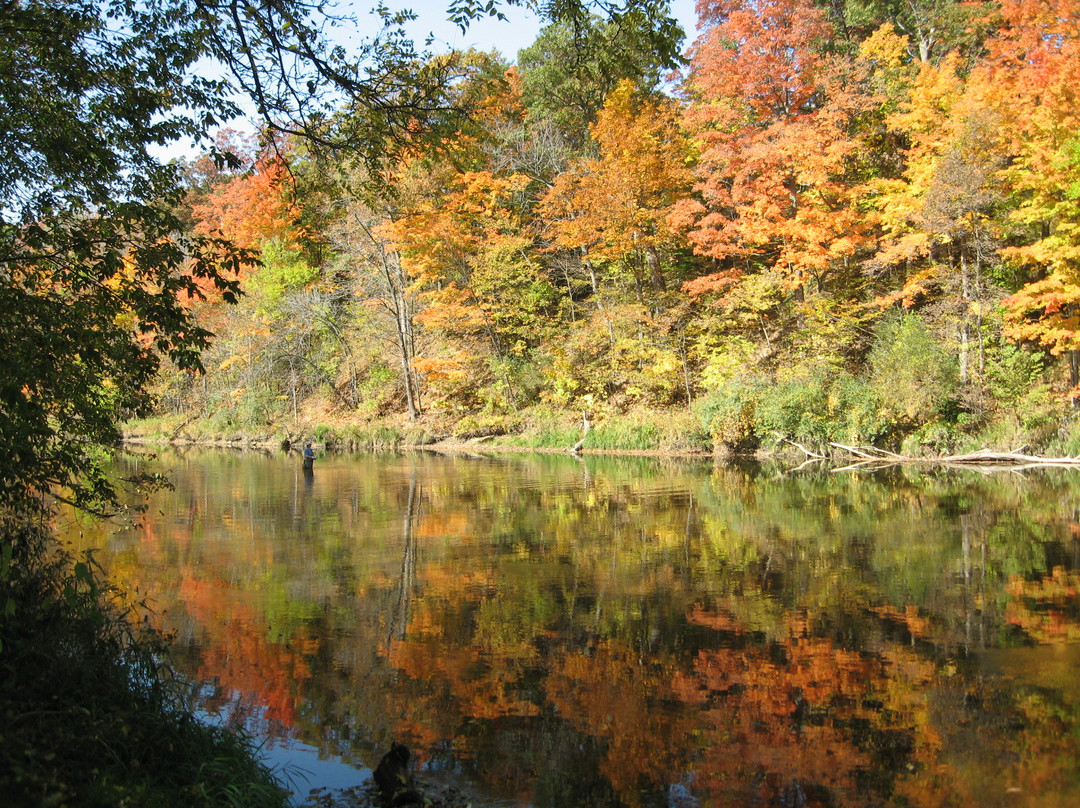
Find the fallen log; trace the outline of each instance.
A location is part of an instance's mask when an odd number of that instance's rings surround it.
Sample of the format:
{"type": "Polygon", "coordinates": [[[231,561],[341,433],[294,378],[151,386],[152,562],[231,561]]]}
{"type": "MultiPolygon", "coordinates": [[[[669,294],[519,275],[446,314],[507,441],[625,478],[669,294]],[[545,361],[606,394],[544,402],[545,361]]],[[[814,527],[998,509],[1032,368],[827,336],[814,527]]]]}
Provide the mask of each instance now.
{"type": "Polygon", "coordinates": [[[852,454],[869,459],[883,459],[908,460],[904,456],[876,447],[855,447],[833,442],[828,445],[847,451],[852,454]]]}

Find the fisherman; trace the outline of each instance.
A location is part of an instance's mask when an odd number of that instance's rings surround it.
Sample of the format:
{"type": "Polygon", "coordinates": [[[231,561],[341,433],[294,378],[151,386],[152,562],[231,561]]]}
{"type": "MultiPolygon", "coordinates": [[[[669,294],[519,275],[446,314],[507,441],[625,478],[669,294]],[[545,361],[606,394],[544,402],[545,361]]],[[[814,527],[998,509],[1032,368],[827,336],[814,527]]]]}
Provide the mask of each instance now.
{"type": "Polygon", "coordinates": [[[306,442],[303,454],[303,470],[308,471],[313,470],[313,464],[315,457],[315,452],[312,446],[311,442],[306,442]]]}

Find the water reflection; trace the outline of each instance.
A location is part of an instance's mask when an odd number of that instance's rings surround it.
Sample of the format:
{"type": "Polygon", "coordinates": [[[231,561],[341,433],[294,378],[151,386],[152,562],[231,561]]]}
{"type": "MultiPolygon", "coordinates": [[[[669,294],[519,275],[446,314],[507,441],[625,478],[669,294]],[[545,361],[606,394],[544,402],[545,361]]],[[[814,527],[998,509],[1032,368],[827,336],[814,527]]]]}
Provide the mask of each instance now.
{"type": "Polygon", "coordinates": [[[539,806],[777,805],[1063,805],[1080,799],[1077,650],[1080,646],[1080,476],[1066,472],[991,476],[896,469],[871,476],[635,458],[379,456],[327,456],[307,478],[295,457],[279,454],[191,452],[123,461],[142,470],[167,470],[177,488],[155,495],[137,527],[79,525],[69,532],[76,543],[93,547],[115,580],[153,599],[163,626],[176,635],[181,666],[202,687],[200,704],[286,746],[303,744],[358,767],[372,767],[393,739],[412,745],[425,768],[471,783],[489,799],[539,806]]]}

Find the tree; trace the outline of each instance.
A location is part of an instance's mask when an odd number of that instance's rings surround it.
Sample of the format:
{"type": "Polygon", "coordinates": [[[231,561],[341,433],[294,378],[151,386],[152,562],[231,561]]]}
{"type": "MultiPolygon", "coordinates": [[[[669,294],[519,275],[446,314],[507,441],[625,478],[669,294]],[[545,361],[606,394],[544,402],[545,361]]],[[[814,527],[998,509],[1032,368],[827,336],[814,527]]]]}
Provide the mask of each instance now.
{"type": "Polygon", "coordinates": [[[1008,262],[1028,270],[1030,281],[1006,302],[1006,332],[1014,339],[1040,344],[1056,355],[1068,353],[1072,387],[1080,383],[1080,306],[1080,216],[1076,202],[1080,195],[1080,116],[1076,102],[1076,88],[1080,79],[1080,5],[1073,0],[1044,0],[1033,3],[1005,2],[1001,9],[1006,26],[987,44],[993,58],[983,65],[975,78],[982,83],[988,102],[1010,123],[1003,131],[1010,162],[999,173],[1012,200],[1011,222],[1021,231],[1002,253],[1008,262]]]}
{"type": "Polygon", "coordinates": [[[783,289],[800,301],[809,293],[822,292],[833,275],[846,268],[868,242],[873,221],[859,206],[865,193],[858,166],[864,135],[859,126],[872,109],[870,95],[863,90],[858,73],[826,52],[832,32],[823,12],[807,0],[769,0],[751,3],[741,0],[716,0],[700,7],[704,31],[694,45],[685,89],[690,98],[685,123],[700,148],[696,194],[677,204],[671,221],[686,231],[696,253],[717,260],[719,268],[709,280],[717,291],[732,287],[743,274],[769,267],[779,273],[783,289]]]}
{"type": "MultiPolygon", "coordinates": [[[[567,342],[567,354],[587,355],[571,346],[592,343],[591,353],[606,344],[612,349],[592,356],[587,364],[574,360],[555,363],[550,372],[559,386],[572,379],[597,383],[609,377],[610,383],[599,384],[608,394],[628,377],[636,380],[630,387],[665,402],[677,396],[692,398],[686,372],[682,317],[671,315],[670,279],[673,255],[683,244],[666,220],[672,204],[689,190],[693,178],[688,165],[692,148],[678,125],[679,110],[673,101],[635,90],[633,83],[624,80],[611,92],[590,131],[600,155],[579,160],[557,178],[541,202],[539,212],[552,243],[583,265],[597,312],[591,325],[607,332],[607,340],[589,338],[590,323],[575,328],[575,337],[567,342]]],[[[593,384],[580,383],[578,392],[590,396],[593,384]]]]}
{"type": "Polygon", "coordinates": [[[288,173],[289,169],[280,153],[262,155],[255,161],[251,171],[231,178],[211,190],[204,202],[195,205],[193,212],[197,220],[195,231],[209,235],[218,233],[239,246],[249,249],[259,249],[266,242],[273,239],[292,244],[302,235],[298,227],[302,208],[298,202],[290,198],[288,173]]]}
{"type": "Polygon", "coordinates": [[[597,159],[584,159],[558,177],[541,206],[540,213],[548,221],[554,244],[580,253],[591,262],[626,262],[633,277],[640,301],[644,284],[650,282],[657,292],[667,291],[662,266],[662,254],[678,244],[666,218],[670,208],[691,186],[692,176],[687,166],[691,148],[678,126],[675,104],[636,93],[630,81],[623,81],[612,91],[590,132],[601,153],[597,159]]]}
{"type": "Polygon", "coordinates": [[[116,2],[100,7],[76,2],[39,2],[6,3],[0,11],[0,127],[8,134],[0,147],[0,344],[5,365],[0,395],[0,507],[32,507],[37,496],[60,485],[79,503],[98,507],[109,498],[111,486],[94,459],[93,447],[115,443],[117,417],[148,411],[146,387],[164,357],[195,370],[209,336],[180,304],[180,295],[197,296],[203,280],[233,300],[238,288],[222,271],[238,269],[250,257],[220,239],[184,236],[169,206],[179,201],[178,168],[155,161],[147,147],[198,133],[203,123],[188,112],[197,108],[209,121],[234,111],[230,103],[219,99],[220,83],[186,75],[199,53],[194,35],[178,43],[176,26],[158,6],[116,2]]]}
{"type": "Polygon", "coordinates": [[[1003,201],[995,177],[1005,158],[1000,143],[1000,112],[988,107],[978,85],[966,84],[961,74],[959,54],[951,53],[936,64],[921,63],[905,98],[896,99],[896,110],[886,117],[887,126],[906,147],[902,152],[906,162],[901,177],[875,179],[873,205],[879,210],[882,233],[877,252],[866,264],[873,274],[884,277],[895,273],[896,280],[876,302],[885,306],[900,301],[908,307],[944,296],[950,316],[941,318],[955,332],[962,382],[969,381],[973,339],[979,342],[977,369],[981,372],[985,362],[981,323],[983,314],[986,267],[993,257],[996,244],[995,210],[1003,201]]]}
{"type": "Polygon", "coordinates": [[[521,51],[517,62],[522,75],[522,90],[532,123],[551,122],[573,149],[580,149],[588,145],[589,129],[609,93],[623,80],[651,89],[657,86],[664,70],[676,67],[681,60],[678,50],[684,33],[668,15],[668,0],[647,0],[635,10],[614,14],[606,19],[593,14],[571,12],[566,18],[544,28],[533,45],[521,51]]]}
{"type": "Polygon", "coordinates": [[[554,291],[529,254],[532,240],[522,225],[522,206],[530,179],[522,175],[498,176],[489,171],[456,172],[446,164],[414,178],[407,205],[394,219],[383,223],[377,231],[400,257],[412,287],[424,302],[424,310],[416,315],[416,321],[445,338],[444,346],[414,360],[429,381],[437,382],[445,395],[468,397],[489,382],[495,382],[504,389],[491,397],[504,406],[514,405],[520,394],[505,365],[511,357],[521,357],[538,344],[545,314],[552,308],[554,291]]]}
{"type": "Polygon", "coordinates": [[[904,37],[911,57],[923,63],[938,62],[951,52],[963,51],[966,55],[975,52],[984,34],[986,3],[973,3],[962,0],[844,0],[842,18],[845,26],[860,39],[885,24],[890,24],[904,37]]]}
{"type": "Polygon", "coordinates": [[[399,371],[399,378],[410,420],[415,420],[422,412],[421,391],[415,365],[417,354],[415,316],[419,306],[418,295],[396,249],[381,233],[381,226],[398,212],[391,203],[378,204],[353,197],[341,201],[338,215],[329,232],[330,241],[344,267],[343,271],[351,280],[354,293],[374,315],[376,337],[391,345],[399,371]]]}

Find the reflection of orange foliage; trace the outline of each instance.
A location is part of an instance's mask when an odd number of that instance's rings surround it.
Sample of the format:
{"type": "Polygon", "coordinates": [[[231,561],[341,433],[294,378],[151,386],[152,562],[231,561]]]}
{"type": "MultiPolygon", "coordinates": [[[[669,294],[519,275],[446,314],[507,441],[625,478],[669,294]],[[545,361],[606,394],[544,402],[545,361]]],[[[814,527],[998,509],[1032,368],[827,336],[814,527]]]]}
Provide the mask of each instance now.
{"type": "Polygon", "coordinates": [[[1006,588],[1006,593],[1014,599],[1006,605],[1005,616],[1006,623],[1018,627],[1038,642],[1046,644],[1061,644],[1080,641],[1080,574],[1067,572],[1061,567],[1055,567],[1051,575],[1039,581],[1027,581],[1017,576],[1012,578],[1006,588]]]}
{"type": "Polygon", "coordinates": [[[692,735],[692,718],[683,710],[665,709],[662,703],[669,698],[674,664],[655,660],[646,665],[636,650],[611,643],[602,643],[589,654],[579,653],[554,660],[546,688],[548,696],[563,718],[582,730],[604,740],[608,750],[601,768],[622,799],[633,805],[640,801],[640,786],[642,782],[663,783],[671,780],[671,773],[678,770],[676,756],[692,735]]]}
{"type": "Polygon", "coordinates": [[[916,684],[933,675],[933,665],[902,649],[891,657],[839,648],[831,639],[808,636],[809,616],[799,612],[785,616],[790,634],[765,645],[749,642],[733,616],[695,606],[688,615],[692,622],[739,636],[736,646],[698,652],[693,671],[675,673],[671,690],[679,699],[704,706],[713,726],[703,741],[705,748],[697,775],[702,794],[718,803],[760,800],[763,804],[798,799],[803,804],[863,805],[872,803],[859,777],[878,765],[875,756],[883,746],[893,746],[913,761],[934,757],[937,735],[925,731],[926,707],[910,697],[916,684]]]}
{"type": "Polygon", "coordinates": [[[883,619],[904,624],[914,638],[928,638],[932,634],[930,622],[919,614],[918,609],[912,605],[906,606],[902,611],[890,605],[886,604],[876,607],[871,607],[870,611],[876,614],[883,619]]]}
{"type": "MultiPolygon", "coordinates": [[[[717,631],[720,647],[699,649],[689,660],[656,650],[645,653],[616,639],[597,640],[588,650],[555,651],[540,663],[535,644],[511,631],[490,647],[475,634],[466,646],[449,638],[460,635],[460,620],[471,625],[484,601],[486,573],[478,572],[464,587],[448,569],[423,575],[426,591],[457,592],[450,607],[441,599],[423,599],[411,615],[405,640],[394,640],[383,650],[393,668],[413,679],[413,703],[394,728],[399,736],[435,741],[470,720],[533,717],[543,714],[535,695],[542,692],[555,712],[578,731],[598,739],[603,752],[598,769],[626,805],[636,805],[655,786],[688,781],[703,804],[783,804],[865,806],[886,799],[894,785],[915,806],[934,806],[934,794],[957,794],[957,785],[947,787],[950,771],[941,761],[943,746],[926,692],[938,676],[935,663],[904,645],[886,644],[877,653],[847,649],[830,637],[813,636],[820,617],[802,610],[780,615],[781,636],[767,641],[739,620],[737,601],[724,601],[718,610],[694,604],[687,611],[688,621],[717,631]],[[912,766],[910,774],[886,775],[867,788],[868,773],[902,771],[905,762],[912,766]],[[526,683],[539,663],[547,670],[541,686],[526,683]],[[436,713],[447,717],[444,727],[418,717],[436,713]]],[[[882,620],[906,620],[921,631],[918,613],[882,608],[882,620]]],[[[457,736],[456,753],[468,756],[472,738],[457,736]]]]}
{"type": "Polygon", "coordinates": [[[742,624],[730,615],[722,611],[707,611],[700,603],[692,607],[687,616],[688,621],[692,624],[707,627],[719,631],[741,633],[742,629],[742,624]]]}
{"type": "Polygon", "coordinates": [[[389,662],[396,668],[418,680],[442,682],[450,692],[462,714],[478,719],[493,719],[508,716],[528,717],[539,715],[539,706],[521,697],[521,680],[523,671],[513,658],[484,656],[476,648],[450,647],[437,639],[424,641],[408,640],[391,642],[388,651],[389,662]]]}
{"type": "Polygon", "coordinates": [[[469,535],[473,528],[470,515],[463,511],[440,511],[425,513],[413,523],[413,535],[417,538],[439,538],[449,536],[460,536],[469,535]]]}
{"type": "Polygon", "coordinates": [[[294,724],[301,695],[300,683],[312,677],[305,657],[317,653],[319,640],[302,633],[287,644],[271,642],[266,636],[262,623],[233,588],[222,582],[208,582],[185,577],[181,585],[181,595],[189,610],[208,634],[196,678],[218,682],[226,692],[221,695],[225,700],[250,694],[265,711],[264,719],[288,728],[294,724]]]}

